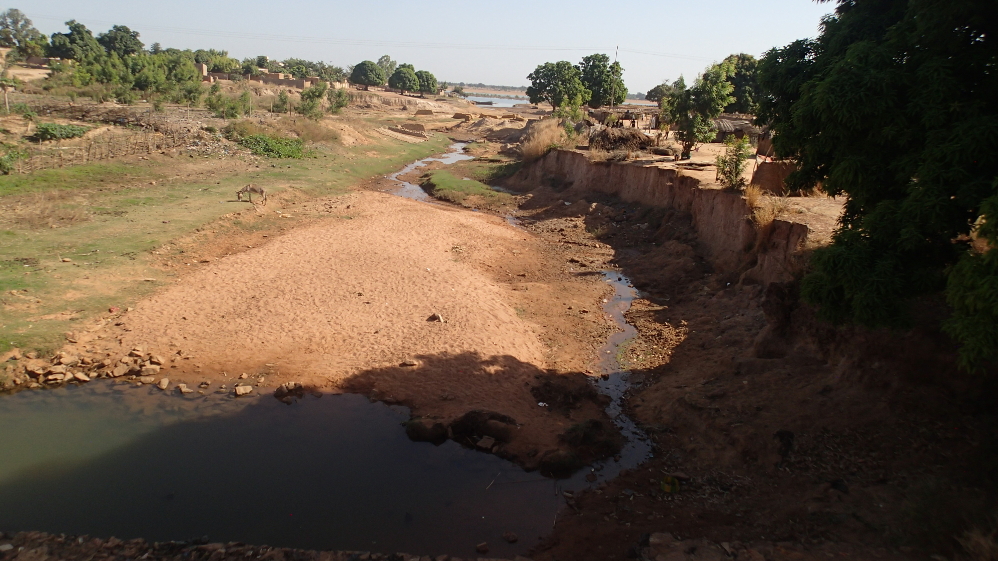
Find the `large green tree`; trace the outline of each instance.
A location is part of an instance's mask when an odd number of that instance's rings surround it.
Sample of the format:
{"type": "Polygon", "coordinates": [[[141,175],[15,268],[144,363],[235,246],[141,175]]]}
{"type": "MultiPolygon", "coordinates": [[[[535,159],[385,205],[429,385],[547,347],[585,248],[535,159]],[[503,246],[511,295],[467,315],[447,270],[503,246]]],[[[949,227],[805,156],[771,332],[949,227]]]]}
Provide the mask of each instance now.
{"type": "Polygon", "coordinates": [[[730,55],[723,61],[731,66],[731,70],[727,80],[733,85],[732,95],[735,100],[723,110],[728,113],[740,113],[755,114],[758,108],[759,87],[757,76],[757,68],[758,62],[752,55],[742,53],[730,55]]]}
{"type": "Polygon", "coordinates": [[[378,59],[377,64],[381,68],[383,72],[385,77],[389,77],[394,74],[397,67],[397,62],[388,55],[383,55],[378,59]]]}
{"type": "Polygon", "coordinates": [[[626,98],[627,90],[622,78],[623,69],[618,62],[611,63],[607,54],[593,54],[583,58],[578,67],[581,74],[581,82],[591,93],[588,105],[593,108],[621,104],[626,98]]]}
{"type": "Polygon", "coordinates": [[[710,65],[696,80],[692,88],[687,88],[682,77],[672,84],[671,90],[660,102],[663,119],[669,123],[682,147],[682,158],[689,158],[694,147],[698,144],[709,142],[717,135],[712,120],[720,115],[726,106],[731,103],[733,86],[727,80],[732,68],[726,63],[710,65]]]}
{"type": "Polygon", "coordinates": [[[672,84],[667,83],[667,81],[663,81],[663,83],[651,88],[645,95],[645,99],[659,103],[672,92],[673,89],[672,84]]]}
{"type": "Polygon", "coordinates": [[[569,62],[564,61],[553,63],[545,63],[539,66],[531,73],[527,77],[532,83],[526,90],[527,95],[531,103],[549,102],[556,109],[564,105],[578,107],[589,101],[591,93],[582,83],[580,70],[569,62]]]}
{"type": "Polygon", "coordinates": [[[438,89],[438,84],[434,75],[428,71],[422,70],[416,72],[416,76],[418,80],[420,93],[424,94],[435,94],[438,89]]]}
{"type": "Polygon", "coordinates": [[[51,45],[49,49],[51,55],[58,58],[69,59],[80,61],[88,58],[101,57],[106,54],[104,47],[100,44],[86,26],[74,20],[69,20],[66,24],[69,29],[69,33],[56,33],[51,36],[51,45]]]}
{"type": "Polygon", "coordinates": [[[365,60],[354,67],[349,78],[352,83],[365,86],[365,90],[370,86],[380,86],[384,84],[386,79],[383,69],[376,63],[372,61],[365,60]]]}
{"type": "Polygon", "coordinates": [[[139,39],[139,33],[131,30],[126,26],[120,25],[115,25],[108,31],[97,36],[97,40],[109,53],[114,52],[120,57],[136,54],[142,51],[144,45],[139,39]]]}
{"type": "Polygon", "coordinates": [[[410,92],[419,90],[420,84],[413,66],[409,64],[401,64],[388,79],[388,87],[400,90],[403,94],[410,92]]]}
{"type": "Polygon", "coordinates": [[[32,21],[17,9],[12,8],[0,13],[0,47],[13,48],[21,58],[32,56],[42,56],[48,44],[46,36],[34,28],[32,21]]]}
{"type": "Polygon", "coordinates": [[[967,367],[998,358],[998,157],[998,1],[984,0],[841,0],[815,40],[800,40],[767,53],[759,65],[759,80],[766,94],[761,101],[760,119],[773,127],[776,154],[797,160],[798,170],[787,178],[788,188],[805,188],[820,181],[827,194],[846,197],[845,208],[831,246],[814,251],[812,270],[802,281],[802,294],[828,319],[873,325],[904,325],[908,299],[945,288],[953,313],[945,328],[960,342],[961,362],[967,367]]]}

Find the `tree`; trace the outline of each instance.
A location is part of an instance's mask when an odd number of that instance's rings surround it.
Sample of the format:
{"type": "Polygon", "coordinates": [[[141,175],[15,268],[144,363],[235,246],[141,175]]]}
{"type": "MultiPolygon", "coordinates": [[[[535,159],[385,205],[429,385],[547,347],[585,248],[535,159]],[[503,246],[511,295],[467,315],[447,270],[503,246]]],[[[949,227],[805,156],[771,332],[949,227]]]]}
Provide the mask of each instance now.
{"type": "Polygon", "coordinates": [[[565,61],[554,63],[545,63],[539,66],[526,77],[532,82],[526,92],[531,103],[549,102],[555,110],[562,105],[580,106],[588,102],[591,94],[582,83],[580,70],[569,62],[565,61]]]}
{"type": "Polygon", "coordinates": [[[389,55],[384,55],[378,59],[377,64],[382,70],[385,77],[391,76],[397,68],[397,64],[395,60],[392,60],[389,55]]]}
{"type": "Polygon", "coordinates": [[[420,83],[416,73],[413,69],[412,65],[406,64],[402,64],[395,71],[388,80],[388,86],[394,89],[398,89],[404,94],[408,91],[417,91],[420,87],[420,83]]]}
{"type": "Polygon", "coordinates": [[[672,86],[664,81],[663,83],[652,88],[645,95],[645,99],[658,103],[672,92],[672,86]]]}
{"type": "Polygon", "coordinates": [[[693,149],[697,144],[709,142],[717,134],[711,121],[722,113],[724,108],[732,101],[731,93],[733,87],[726,79],[731,70],[730,65],[723,63],[710,66],[696,80],[693,87],[687,89],[682,77],[672,84],[672,91],[660,101],[662,114],[676,132],[676,137],[682,147],[682,158],[689,158],[693,149]]]}
{"type": "Polygon", "coordinates": [[[581,74],[581,83],[592,93],[587,105],[593,108],[598,108],[603,106],[620,104],[626,99],[627,90],[622,79],[623,70],[618,62],[611,63],[607,54],[595,54],[584,57],[578,67],[581,74]]]}
{"type": "Polygon", "coordinates": [[[718,155],[715,160],[718,178],[723,186],[729,189],[742,189],[747,185],[743,175],[747,166],[747,160],[752,154],[751,146],[747,135],[739,139],[730,135],[725,142],[726,150],[724,155],[718,155]]]}
{"type": "Polygon", "coordinates": [[[325,82],[320,82],[304,90],[301,93],[301,102],[298,108],[299,113],[310,119],[315,120],[321,119],[323,115],[322,102],[327,92],[328,87],[325,82]]]}
{"type": "Polygon", "coordinates": [[[142,51],[144,45],[138,38],[140,33],[130,30],[127,26],[119,25],[115,25],[108,32],[97,35],[97,42],[102,46],[110,53],[116,53],[120,57],[136,54],[142,51]]]}
{"type": "Polygon", "coordinates": [[[824,192],[847,199],[832,245],[814,251],[811,272],[802,280],[801,293],[828,320],[878,326],[906,326],[908,303],[914,297],[944,290],[953,313],[943,328],[958,341],[961,365],[971,368],[998,359],[998,160],[994,156],[998,148],[998,75],[995,71],[998,47],[993,25],[998,19],[998,4],[990,0],[953,0],[945,3],[908,0],[840,0],[834,14],[823,20],[820,35],[816,40],[801,40],[768,52],[759,63],[759,80],[765,94],[760,103],[759,119],[773,129],[776,155],[796,160],[798,169],[785,180],[791,189],[801,189],[821,181],[824,192]]]}
{"type": "Polygon", "coordinates": [[[327,99],[329,103],[329,112],[333,114],[339,113],[342,108],[346,107],[349,103],[349,95],[344,89],[330,88],[327,94],[327,99]]]}
{"type": "Polygon", "coordinates": [[[159,54],[163,52],[163,50],[160,43],[158,42],[154,42],[150,47],[149,52],[154,55],[159,54]]]}
{"type": "Polygon", "coordinates": [[[30,56],[40,56],[47,45],[47,38],[33,26],[33,22],[18,10],[11,8],[0,14],[0,47],[12,48],[16,50],[19,56],[23,58],[30,56]]]}
{"type": "Polygon", "coordinates": [[[52,57],[81,61],[87,58],[103,58],[107,53],[101,44],[97,42],[91,31],[84,25],[73,20],[66,22],[69,33],[55,33],[51,37],[50,53],[52,57]]]}
{"type": "Polygon", "coordinates": [[[754,114],[758,108],[759,87],[757,77],[757,71],[758,61],[751,55],[742,53],[728,56],[723,61],[731,66],[732,70],[728,77],[728,82],[732,84],[734,101],[723,110],[729,113],[743,113],[754,114]]]}
{"type": "Polygon", "coordinates": [[[386,79],[383,69],[377,64],[371,61],[367,60],[355,66],[350,76],[350,82],[365,86],[365,90],[372,86],[380,86],[384,84],[386,79]]]}
{"type": "Polygon", "coordinates": [[[435,94],[438,90],[438,84],[434,75],[428,71],[422,70],[415,73],[418,80],[418,87],[421,94],[435,94]]]}

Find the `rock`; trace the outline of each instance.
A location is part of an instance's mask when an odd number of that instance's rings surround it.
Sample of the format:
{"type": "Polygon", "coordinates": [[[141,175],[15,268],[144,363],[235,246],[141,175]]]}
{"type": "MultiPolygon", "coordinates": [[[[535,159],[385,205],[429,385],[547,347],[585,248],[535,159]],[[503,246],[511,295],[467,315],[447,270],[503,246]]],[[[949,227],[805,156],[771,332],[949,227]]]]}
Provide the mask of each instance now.
{"type": "Polygon", "coordinates": [[[120,364],[112,370],[111,375],[113,377],[120,377],[126,374],[130,371],[130,365],[126,364],[120,364]]]}
{"type": "Polygon", "coordinates": [[[502,538],[509,543],[515,543],[518,541],[518,537],[514,532],[508,531],[502,534],[502,538]]]}
{"type": "Polygon", "coordinates": [[[401,368],[402,367],[413,367],[418,366],[418,362],[415,360],[411,359],[407,359],[400,363],[401,368]]]}
{"type": "Polygon", "coordinates": [[[77,364],[79,361],[79,357],[70,354],[64,353],[60,353],[59,364],[69,366],[77,364]]]}
{"type": "Polygon", "coordinates": [[[46,377],[45,380],[46,383],[56,383],[60,382],[64,380],[66,376],[65,374],[58,373],[56,374],[51,374],[46,377]]]}
{"type": "Polygon", "coordinates": [[[153,354],[152,356],[151,354],[149,360],[151,364],[159,366],[165,364],[165,361],[161,356],[153,354]]]}
{"type": "Polygon", "coordinates": [[[487,542],[483,542],[477,545],[476,546],[476,551],[479,553],[483,554],[488,553],[489,550],[489,546],[487,542]]]}
{"type": "Polygon", "coordinates": [[[586,481],[590,482],[594,482],[597,480],[597,476],[593,473],[590,473],[585,476],[586,481]]]}
{"type": "Polygon", "coordinates": [[[73,261],[69,258],[61,258],[61,262],[68,263],[73,261]]]}
{"type": "Polygon", "coordinates": [[[90,380],[92,379],[82,372],[75,372],[74,371],[73,376],[77,381],[83,382],[87,382],[92,381],[90,380]]]}
{"type": "Polygon", "coordinates": [[[48,374],[65,374],[67,371],[67,367],[63,365],[56,365],[48,368],[47,371],[48,374]]]}
{"type": "Polygon", "coordinates": [[[151,364],[141,368],[141,376],[154,376],[160,373],[160,366],[151,364]]]}
{"type": "Polygon", "coordinates": [[[239,377],[239,379],[247,379],[248,377],[249,376],[245,373],[242,373],[239,377]]]}
{"type": "Polygon", "coordinates": [[[0,552],[4,552],[11,551],[14,547],[12,544],[8,543],[3,543],[5,544],[0,544],[0,552]]]}
{"type": "Polygon", "coordinates": [[[485,450],[490,450],[495,443],[495,439],[489,436],[485,436],[478,441],[476,445],[478,447],[485,450]]]}
{"type": "Polygon", "coordinates": [[[444,320],[442,316],[438,313],[434,312],[434,313],[430,315],[427,319],[428,322],[443,322],[444,320]]]}
{"type": "Polygon", "coordinates": [[[253,389],[252,386],[241,385],[235,387],[235,394],[237,397],[247,395],[252,392],[253,389]]]}
{"type": "Polygon", "coordinates": [[[166,390],[170,384],[170,380],[167,378],[163,378],[157,383],[157,387],[161,390],[166,390]]]}
{"type": "Polygon", "coordinates": [[[177,385],[177,389],[180,393],[185,394],[195,393],[193,389],[188,388],[186,384],[182,383],[178,384],[177,385]]]}
{"type": "Polygon", "coordinates": [[[139,377],[139,381],[143,384],[152,384],[156,382],[155,377],[150,375],[148,376],[141,376],[139,377]]]}
{"type": "Polygon", "coordinates": [[[144,351],[145,350],[140,347],[135,347],[130,351],[128,356],[135,357],[140,357],[138,358],[144,357],[144,351]]]}
{"type": "Polygon", "coordinates": [[[200,388],[205,389],[209,387],[210,387],[211,382],[209,381],[204,381],[199,384],[199,386],[200,388]]]}
{"type": "Polygon", "coordinates": [[[407,435],[409,439],[415,442],[430,442],[437,445],[441,444],[447,440],[448,435],[446,426],[439,422],[435,422],[425,419],[415,419],[404,423],[407,435]]]}

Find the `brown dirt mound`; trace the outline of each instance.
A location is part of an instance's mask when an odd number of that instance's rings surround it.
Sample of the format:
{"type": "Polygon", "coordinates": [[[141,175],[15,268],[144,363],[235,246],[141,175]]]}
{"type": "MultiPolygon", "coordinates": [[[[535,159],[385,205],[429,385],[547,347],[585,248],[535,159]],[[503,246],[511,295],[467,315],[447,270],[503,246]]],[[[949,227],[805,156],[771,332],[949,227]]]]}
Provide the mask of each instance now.
{"type": "Polygon", "coordinates": [[[590,149],[610,151],[619,150],[639,150],[647,148],[654,144],[654,140],[646,135],[635,129],[623,128],[604,128],[593,134],[590,138],[590,149]]]}

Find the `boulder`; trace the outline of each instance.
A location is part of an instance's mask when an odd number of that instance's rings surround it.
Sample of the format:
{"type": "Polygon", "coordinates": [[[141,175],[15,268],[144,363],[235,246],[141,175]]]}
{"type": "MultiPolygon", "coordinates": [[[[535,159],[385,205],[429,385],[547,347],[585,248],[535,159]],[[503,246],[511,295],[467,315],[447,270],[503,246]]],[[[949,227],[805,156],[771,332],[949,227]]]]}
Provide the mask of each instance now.
{"type": "Polygon", "coordinates": [[[126,374],[130,371],[130,365],[126,364],[120,364],[114,368],[111,373],[111,377],[120,377],[126,374]]]}
{"type": "Polygon", "coordinates": [[[151,364],[141,368],[141,376],[154,376],[159,374],[161,368],[157,365],[151,364]]]}
{"type": "Polygon", "coordinates": [[[47,371],[48,374],[65,374],[67,371],[67,367],[63,365],[56,365],[48,368],[47,371]]]}
{"type": "Polygon", "coordinates": [[[187,387],[187,385],[183,383],[181,383],[176,386],[178,391],[182,394],[187,394],[194,393],[194,390],[187,387]]]}
{"type": "Polygon", "coordinates": [[[166,390],[170,384],[170,380],[167,378],[163,378],[157,383],[157,387],[161,390],[166,390]]]}
{"type": "Polygon", "coordinates": [[[151,364],[159,366],[164,365],[165,361],[161,356],[153,354],[152,356],[151,354],[149,360],[151,364]]]}
{"type": "Polygon", "coordinates": [[[156,382],[155,377],[150,375],[148,376],[141,376],[139,377],[139,381],[143,384],[152,384],[156,382]]]}
{"type": "Polygon", "coordinates": [[[88,382],[92,379],[82,372],[75,372],[74,371],[73,376],[77,381],[82,382],[88,382]]]}
{"type": "Polygon", "coordinates": [[[252,386],[245,385],[235,386],[234,392],[237,397],[244,396],[250,394],[253,390],[252,386]]]}

